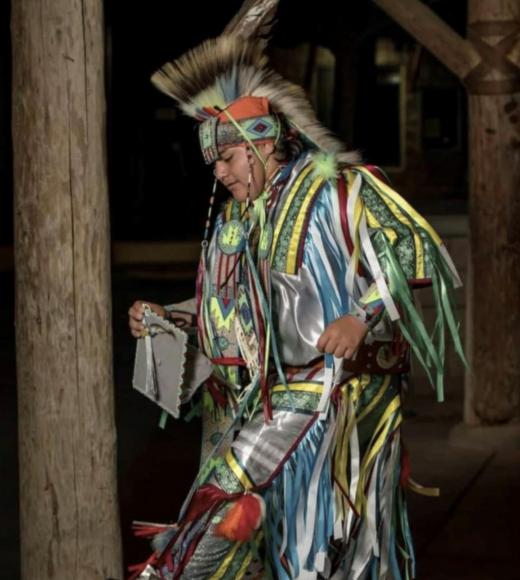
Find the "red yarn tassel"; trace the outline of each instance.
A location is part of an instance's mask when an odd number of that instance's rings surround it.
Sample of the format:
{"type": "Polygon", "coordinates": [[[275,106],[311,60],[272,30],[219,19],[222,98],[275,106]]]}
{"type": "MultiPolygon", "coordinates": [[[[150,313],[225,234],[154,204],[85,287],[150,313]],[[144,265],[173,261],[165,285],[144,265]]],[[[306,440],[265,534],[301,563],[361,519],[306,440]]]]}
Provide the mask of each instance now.
{"type": "Polygon", "coordinates": [[[158,524],[150,522],[134,521],[132,524],[132,529],[136,537],[140,537],[150,539],[161,533],[165,532],[170,529],[174,528],[178,528],[178,524],[158,524]]]}
{"type": "Polygon", "coordinates": [[[215,529],[215,535],[227,538],[231,541],[245,542],[251,540],[254,533],[260,526],[265,514],[265,503],[262,497],[256,494],[246,493],[235,502],[226,514],[223,520],[219,523],[215,529]]]}

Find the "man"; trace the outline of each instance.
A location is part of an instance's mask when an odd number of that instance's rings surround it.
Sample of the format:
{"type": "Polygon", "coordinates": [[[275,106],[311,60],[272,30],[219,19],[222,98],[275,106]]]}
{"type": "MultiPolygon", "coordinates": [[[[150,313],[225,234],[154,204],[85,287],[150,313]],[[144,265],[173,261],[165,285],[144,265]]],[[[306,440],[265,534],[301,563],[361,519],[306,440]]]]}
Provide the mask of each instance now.
{"type": "MultiPolygon", "coordinates": [[[[349,152],[318,122],[302,90],[270,70],[260,45],[225,36],[204,43],[154,74],[153,82],[198,121],[201,146],[206,163],[213,163],[215,176],[232,194],[217,218],[210,241],[208,220],[198,277],[196,318],[200,348],[214,363],[214,374],[202,390],[205,413],[203,464],[177,524],[156,537],[155,552],[133,575],[142,578],[242,578],[245,574],[279,578],[397,578],[413,575],[414,560],[403,489],[411,484],[400,439],[402,375],[407,372],[409,344],[436,386],[441,401],[445,321],[462,356],[448,291],[460,282],[442,242],[426,221],[386,184],[375,169],[362,165],[356,153],[349,152]],[[438,317],[433,343],[413,304],[411,287],[433,284],[438,317]]],[[[130,311],[130,325],[136,337],[142,330],[142,305],[136,302],[130,311]]]]}

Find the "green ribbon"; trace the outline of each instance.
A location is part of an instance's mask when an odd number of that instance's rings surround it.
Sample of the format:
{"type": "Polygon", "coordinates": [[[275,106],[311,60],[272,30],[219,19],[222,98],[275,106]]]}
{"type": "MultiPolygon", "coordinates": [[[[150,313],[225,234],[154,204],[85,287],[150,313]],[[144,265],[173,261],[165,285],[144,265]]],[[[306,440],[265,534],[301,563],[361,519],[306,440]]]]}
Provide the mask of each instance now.
{"type": "Polygon", "coordinates": [[[460,337],[459,329],[459,325],[456,321],[453,311],[453,306],[455,302],[453,294],[453,285],[451,282],[451,273],[438,252],[439,259],[436,264],[437,270],[439,274],[440,290],[440,295],[442,307],[450,332],[456,352],[466,368],[468,368],[468,364],[460,337]]]}
{"type": "Polygon", "coordinates": [[[266,217],[266,205],[269,198],[269,192],[264,190],[257,198],[252,201],[252,208],[251,212],[252,220],[251,219],[252,225],[258,224],[260,229],[260,237],[265,229],[266,217]]]}
{"type": "Polygon", "coordinates": [[[402,319],[398,321],[401,332],[410,345],[418,360],[425,370],[431,384],[435,386],[439,403],[444,400],[443,389],[443,381],[444,361],[436,350],[429,334],[413,302],[413,297],[406,277],[395,255],[394,251],[384,234],[381,230],[376,233],[375,239],[380,249],[380,260],[389,282],[389,288],[393,298],[401,306],[404,316],[404,323],[402,319]],[[432,380],[431,369],[435,371],[435,380],[432,380]]]}
{"type": "Polygon", "coordinates": [[[378,250],[378,256],[389,283],[389,288],[393,298],[400,306],[403,312],[403,318],[397,322],[404,337],[408,342],[417,359],[425,371],[431,384],[435,387],[438,401],[444,401],[444,377],[446,342],[446,326],[448,327],[456,352],[467,368],[467,363],[459,333],[459,326],[455,319],[452,275],[437,246],[428,234],[421,229],[421,232],[429,249],[428,258],[429,273],[432,283],[436,315],[433,331],[430,336],[413,302],[413,296],[403,270],[399,263],[392,246],[384,233],[380,230],[373,236],[378,250]],[[436,375],[433,380],[432,371],[436,375]]]}

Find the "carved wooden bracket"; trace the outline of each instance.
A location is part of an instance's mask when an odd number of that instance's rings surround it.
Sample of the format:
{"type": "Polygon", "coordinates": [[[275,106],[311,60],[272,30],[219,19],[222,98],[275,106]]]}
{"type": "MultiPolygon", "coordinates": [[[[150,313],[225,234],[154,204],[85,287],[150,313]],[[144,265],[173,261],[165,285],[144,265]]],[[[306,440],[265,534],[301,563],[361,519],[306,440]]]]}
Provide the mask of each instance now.
{"type": "Polygon", "coordinates": [[[508,55],[520,39],[520,22],[512,20],[510,21],[487,21],[475,22],[469,26],[468,36],[482,60],[463,80],[470,94],[491,95],[516,93],[520,91],[520,66],[509,59],[508,55]],[[483,39],[491,36],[500,36],[504,37],[497,43],[492,45],[483,39]],[[502,78],[497,79],[489,78],[493,72],[498,72],[502,78]]]}
{"type": "MultiPolygon", "coordinates": [[[[520,64],[513,62],[508,55],[520,39],[520,22],[516,20],[488,21],[476,22],[470,25],[467,39],[460,36],[423,2],[419,0],[372,0],[383,10],[431,52],[464,83],[469,93],[484,95],[508,94],[520,91],[520,64]],[[492,45],[484,39],[491,36],[504,36],[497,44],[492,45]]],[[[237,34],[246,38],[266,38],[270,35],[278,6],[280,0],[246,0],[241,8],[224,30],[223,34],[237,34]]]]}
{"type": "Polygon", "coordinates": [[[467,39],[460,36],[421,0],[372,0],[376,4],[424,46],[462,81],[470,94],[491,95],[514,93],[520,91],[520,64],[512,60],[509,55],[520,38],[520,22],[513,20],[480,21],[470,25],[467,39]],[[493,45],[483,39],[490,36],[504,36],[497,44],[493,45]]]}

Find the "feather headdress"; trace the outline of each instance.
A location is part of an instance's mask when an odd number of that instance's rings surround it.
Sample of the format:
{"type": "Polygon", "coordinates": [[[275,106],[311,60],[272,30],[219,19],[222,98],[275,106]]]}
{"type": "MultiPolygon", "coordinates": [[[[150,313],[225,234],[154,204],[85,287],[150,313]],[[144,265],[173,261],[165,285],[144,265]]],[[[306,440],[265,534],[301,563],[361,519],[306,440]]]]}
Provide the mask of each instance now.
{"type": "Polygon", "coordinates": [[[333,154],[340,163],[355,163],[359,161],[358,153],[347,151],[343,143],[319,122],[313,109],[302,88],[286,80],[268,66],[268,60],[263,50],[264,43],[247,41],[237,36],[229,35],[207,40],[172,62],[166,64],[152,76],[152,81],[157,88],[174,99],[185,114],[203,122],[212,117],[220,116],[221,122],[230,122],[222,114],[233,102],[245,97],[255,97],[267,99],[271,112],[283,115],[287,123],[314,147],[326,154],[333,154]]]}

